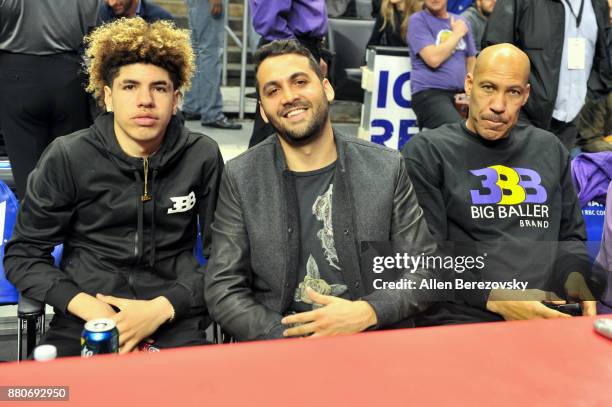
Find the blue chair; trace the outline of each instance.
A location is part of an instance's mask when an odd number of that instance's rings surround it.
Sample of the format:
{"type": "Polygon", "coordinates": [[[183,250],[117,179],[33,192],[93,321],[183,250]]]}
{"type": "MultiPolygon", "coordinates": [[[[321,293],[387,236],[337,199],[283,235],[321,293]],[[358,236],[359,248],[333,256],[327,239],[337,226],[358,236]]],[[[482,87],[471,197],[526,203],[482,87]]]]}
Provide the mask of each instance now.
{"type": "MultiPolygon", "coordinates": [[[[17,199],[11,190],[4,181],[0,178],[0,234],[2,238],[0,245],[0,294],[0,305],[17,305],[18,322],[17,337],[17,360],[20,361],[24,358],[23,351],[23,333],[26,332],[26,355],[30,354],[36,344],[37,332],[44,333],[45,329],[45,322],[44,303],[21,296],[15,287],[6,279],[2,263],[5,246],[11,236],[17,216],[19,204],[17,199]]],[[[57,266],[61,257],[62,249],[62,245],[56,247],[53,254],[57,266]]]]}
{"type": "MultiPolygon", "coordinates": [[[[0,260],[3,259],[5,245],[10,238],[15,223],[18,210],[18,202],[15,196],[5,183],[0,180],[0,236],[2,236],[2,240],[0,243],[0,260]]],[[[2,265],[0,261],[0,269],[2,269],[2,273],[0,273],[0,305],[12,305],[17,304],[19,295],[17,291],[5,277],[2,265]]]]}
{"type": "Polygon", "coordinates": [[[44,305],[38,302],[20,297],[19,293],[13,285],[6,279],[3,267],[1,262],[3,258],[5,246],[11,236],[18,212],[19,205],[16,197],[4,181],[0,180],[0,235],[3,239],[0,243],[0,268],[2,271],[0,274],[0,305],[18,305],[17,356],[18,361],[22,360],[23,356],[22,346],[24,330],[27,330],[27,352],[31,352],[36,342],[37,325],[43,333],[44,329],[44,305]]]}

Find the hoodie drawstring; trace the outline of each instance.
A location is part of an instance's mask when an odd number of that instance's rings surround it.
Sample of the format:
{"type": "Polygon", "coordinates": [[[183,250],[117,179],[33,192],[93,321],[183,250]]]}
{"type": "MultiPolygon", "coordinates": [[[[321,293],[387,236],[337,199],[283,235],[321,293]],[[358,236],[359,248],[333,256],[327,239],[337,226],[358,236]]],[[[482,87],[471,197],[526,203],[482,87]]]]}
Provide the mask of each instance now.
{"type": "MultiPolygon", "coordinates": [[[[155,239],[155,199],[153,199],[155,181],[159,169],[155,169],[154,168],[150,185],[148,179],[149,165],[149,161],[148,157],[143,157],[143,178],[144,182],[143,189],[143,193],[139,198],[137,215],[138,219],[137,224],[136,245],[137,245],[136,251],[137,259],[140,260],[144,253],[144,203],[150,201],[152,202],[151,215],[151,225],[150,248],[149,264],[152,268],[155,263],[156,244],[155,239]]],[[[136,170],[136,179],[140,178],[136,170]]]]}

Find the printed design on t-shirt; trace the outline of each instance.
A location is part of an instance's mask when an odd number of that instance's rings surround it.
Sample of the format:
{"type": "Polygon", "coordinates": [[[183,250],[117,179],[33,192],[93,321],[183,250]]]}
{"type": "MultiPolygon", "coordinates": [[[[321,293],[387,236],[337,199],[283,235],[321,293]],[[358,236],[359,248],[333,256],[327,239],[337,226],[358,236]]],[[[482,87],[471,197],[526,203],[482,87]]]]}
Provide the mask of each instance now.
{"type": "Polygon", "coordinates": [[[470,190],[471,204],[471,219],[499,219],[518,218],[521,227],[527,227],[548,228],[549,206],[545,204],[548,198],[548,194],[542,183],[541,175],[534,170],[526,168],[510,167],[502,165],[495,165],[470,171],[472,175],[478,177],[480,184],[478,188],[470,190]]]}
{"type": "Polygon", "coordinates": [[[192,190],[189,195],[185,196],[173,197],[168,198],[173,202],[173,207],[168,209],[167,214],[179,213],[188,211],[193,208],[196,202],[196,198],[195,194],[192,190]]]}
{"type": "Polygon", "coordinates": [[[333,184],[330,184],[328,190],[322,195],[316,198],[312,208],[312,212],[319,221],[323,222],[323,228],[317,232],[317,236],[321,241],[323,251],[326,260],[330,266],[339,270],[337,253],[335,247],[333,237],[332,208],[333,184]]]}
{"type": "Polygon", "coordinates": [[[307,262],[305,279],[298,286],[295,291],[294,300],[296,302],[303,302],[308,304],[312,304],[314,310],[321,305],[312,302],[305,289],[309,287],[319,294],[337,296],[344,294],[347,290],[347,286],[343,284],[328,284],[325,280],[321,278],[317,264],[313,256],[310,255],[307,262]]]}
{"type": "MultiPolygon", "coordinates": [[[[443,29],[438,32],[436,39],[436,45],[439,45],[447,41],[448,41],[452,34],[452,31],[448,29],[443,29]]],[[[465,38],[461,38],[456,47],[455,50],[460,51],[464,51],[466,48],[466,43],[464,39],[465,38]]]]}
{"type": "MultiPolygon", "coordinates": [[[[323,226],[317,233],[325,259],[331,268],[340,270],[338,258],[333,237],[332,212],[333,183],[330,185],[326,192],[315,199],[312,208],[312,213],[318,221],[322,222],[323,226]]],[[[317,263],[312,254],[310,254],[307,261],[305,278],[298,286],[295,291],[294,298],[295,302],[302,302],[312,304],[314,310],[320,305],[313,304],[306,291],[306,286],[321,294],[336,296],[344,294],[347,290],[347,286],[343,284],[329,284],[321,277],[317,263]]]]}

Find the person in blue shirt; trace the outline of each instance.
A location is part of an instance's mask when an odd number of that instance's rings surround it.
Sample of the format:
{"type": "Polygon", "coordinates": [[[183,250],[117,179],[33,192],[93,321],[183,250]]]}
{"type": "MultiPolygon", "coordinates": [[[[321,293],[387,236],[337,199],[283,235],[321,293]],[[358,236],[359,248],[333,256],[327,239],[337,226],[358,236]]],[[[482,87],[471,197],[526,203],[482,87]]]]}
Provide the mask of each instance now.
{"type": "Polygon", "coordinates": [[[456,14],[460,14],[462,13],[471,6],[474,2],[474,0],[448,0],[447,8],[448,12],[454,13],[456,14]]]}

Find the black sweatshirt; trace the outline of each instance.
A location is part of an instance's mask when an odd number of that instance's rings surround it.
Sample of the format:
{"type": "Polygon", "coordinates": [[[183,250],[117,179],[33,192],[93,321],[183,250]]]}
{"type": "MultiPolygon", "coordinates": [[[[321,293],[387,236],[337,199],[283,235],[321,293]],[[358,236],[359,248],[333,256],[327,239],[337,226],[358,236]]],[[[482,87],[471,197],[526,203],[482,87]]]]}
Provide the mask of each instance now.
{"type": "Polygon", "coordinates": [[[164,140],[158,152],[150,157],[147,178],[147,193],[152,199],[142,202],[145,189],[143,159],[128,156],[121,149],[114,134],[112,114],[107,113],[99,117],[91,127],[57,139],[47,148],[28,180],[27,191],[20,208],[12,238],[6,247],[4,262],[7,277],[23,295],[53,305],[57,312],[65,313],[69,301],[80,292],[146,300],[163,295],[173,304],[176,318],[202,313],[205,307],[203,295],[203,272],[193,254],[199,217],[203,234],[204,256],[209,257],[211,241],[210,225],[213,218],[223,163],[217,144],[210,138],[187,130],[174,116],[169,124],[164,140]],[[54,267],[50,254],[54,246],[64,243],[63,257],[59,268],[54,267]]]}
{"type": "MultiPolygon", "coordinates": [[[[531,280],[529,288],[551,288],[561,294],[566,275],[573,271],[582,271],[585,235],[584,224],[579,204],[571,179],[570,158],[568,152],[553,134],[531,126],[516,125],[505,139],[489,141],[468,130],[464,123],[455,123],[418,134],[407,143],[402,152],[406,160],[408,171],[431,232],[438,241],[465,242],[482,242],[481,251],[488,252],[488,279],[495,281],[501,272],[523,280],[531,280]],[[548,275],[538,274],[547,267],[548,275]],[[551,271],[555,276],[551,284],[551,271]]],[[[426,323],[449,323],[494,320],[501,318],[485,310],[488,293],[483,291],[477,298],[471,298],[464,303],[440,305],[429,312],[426,323]]]]}

